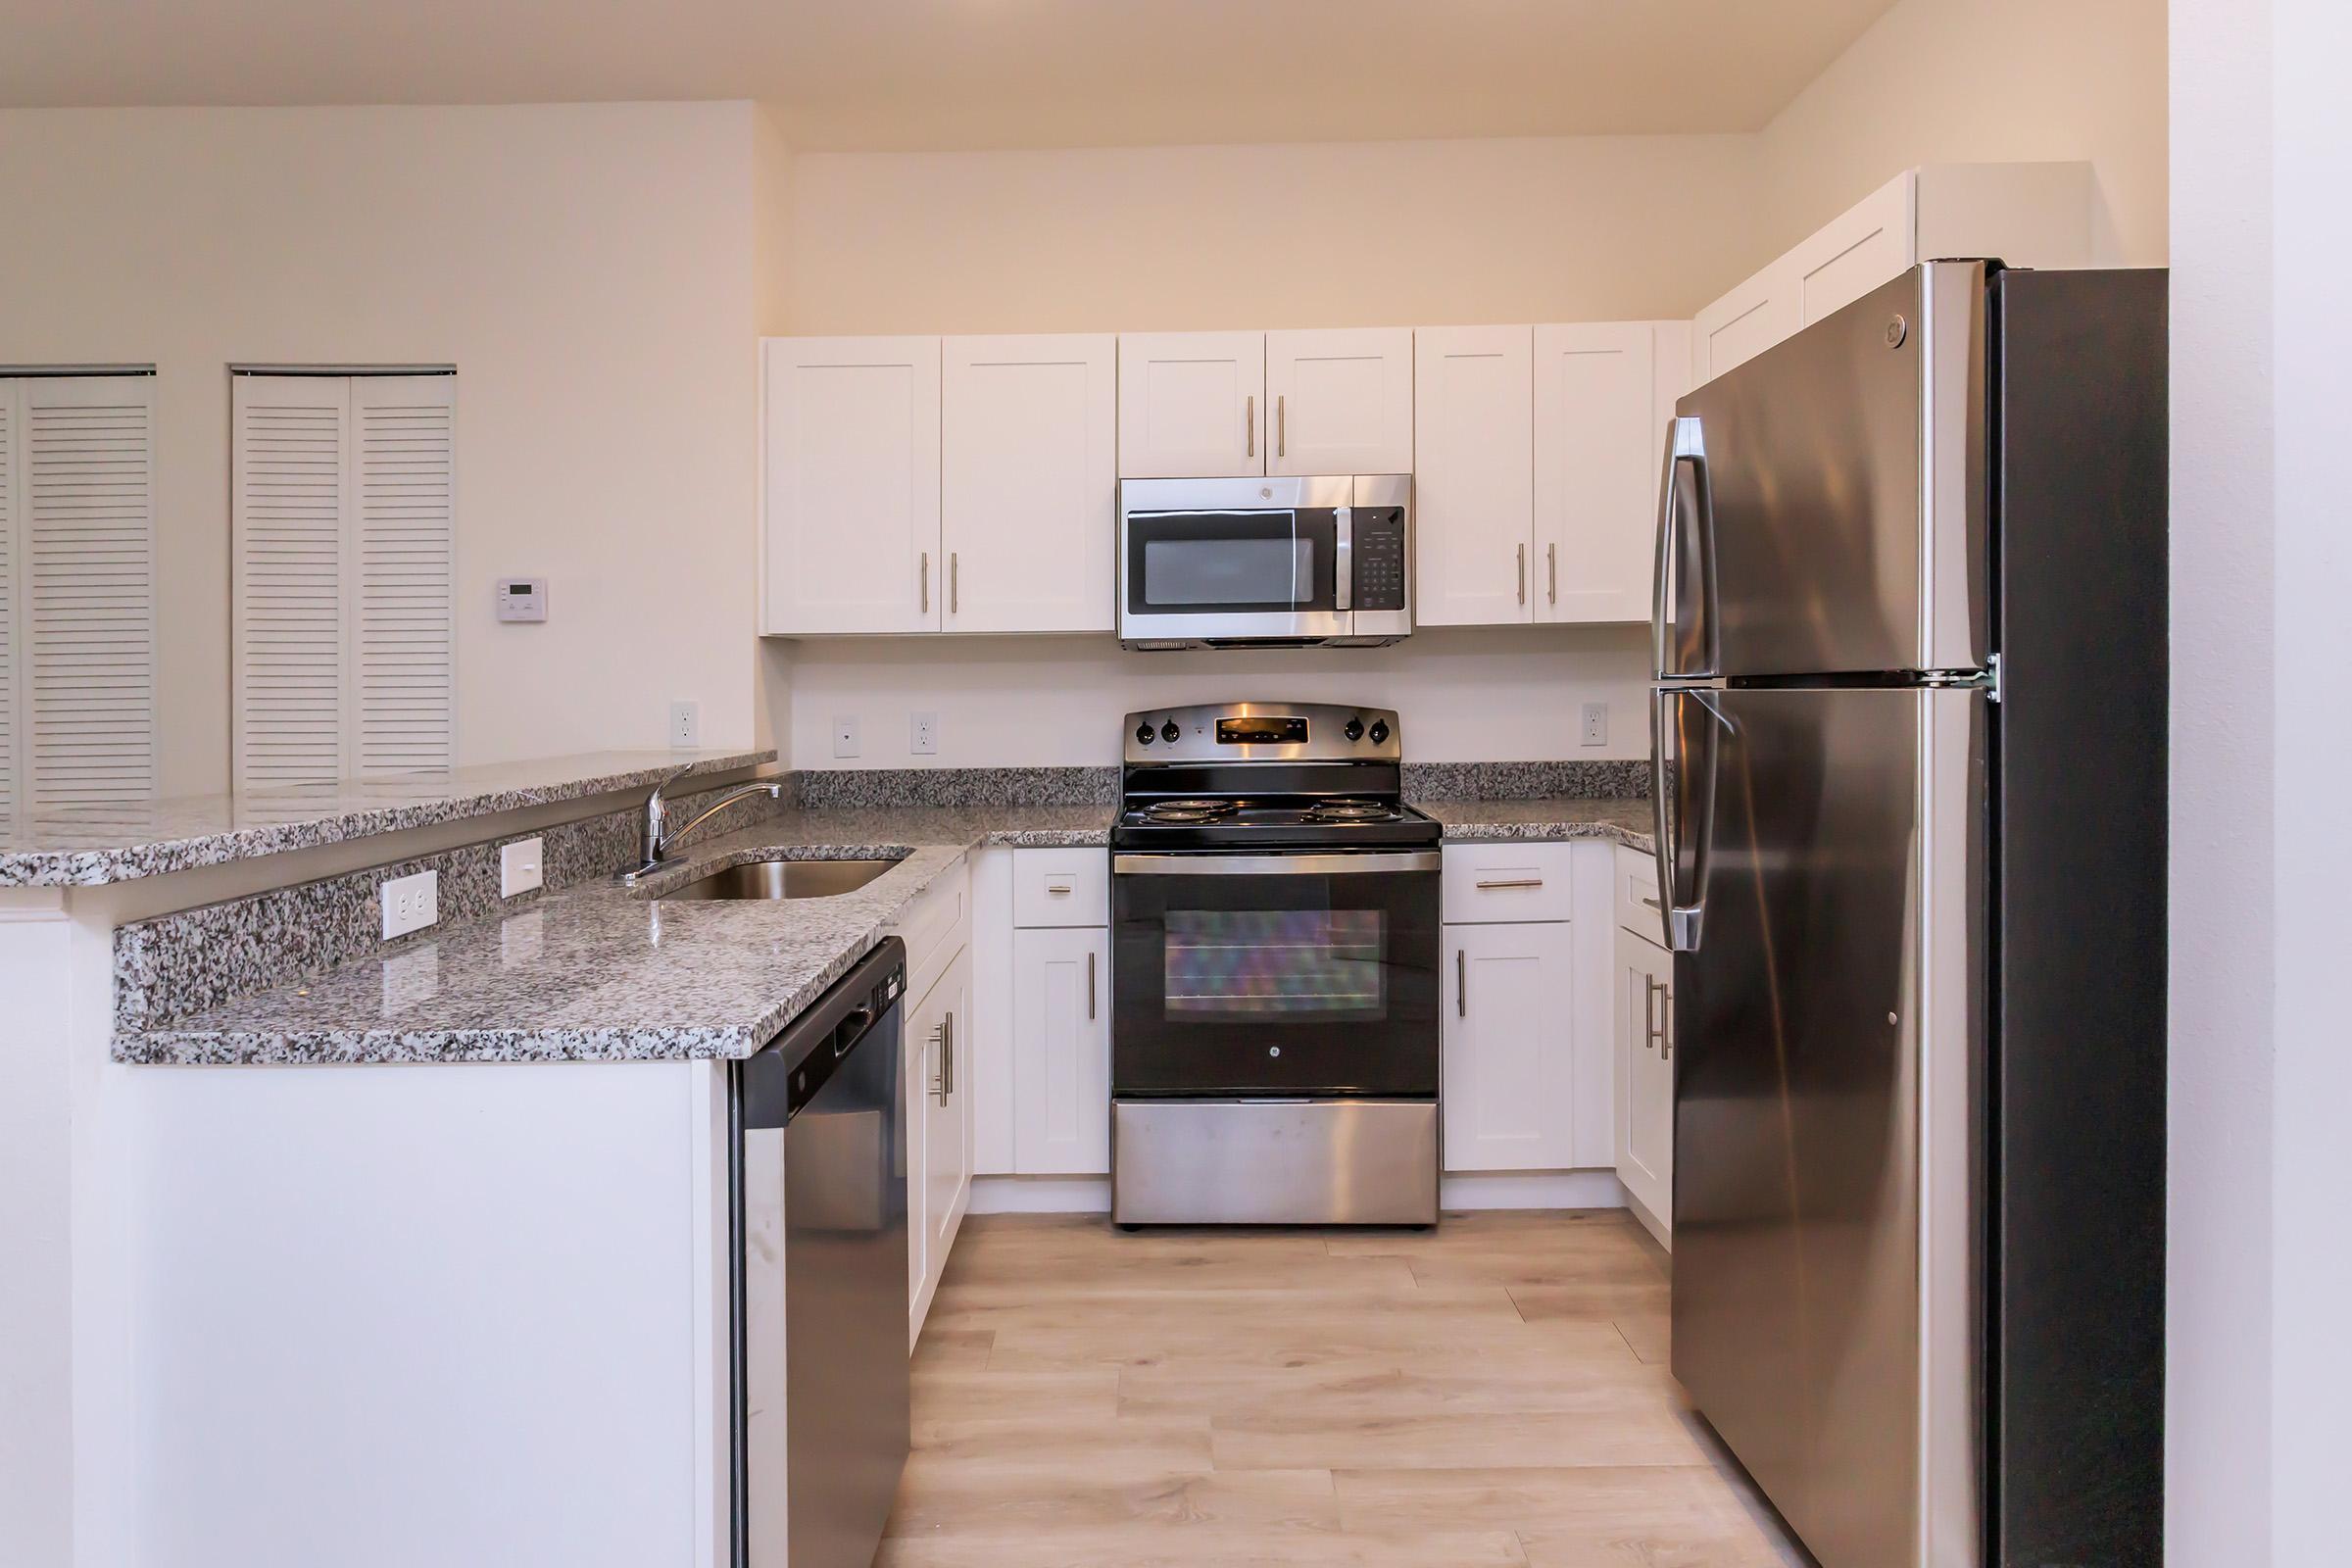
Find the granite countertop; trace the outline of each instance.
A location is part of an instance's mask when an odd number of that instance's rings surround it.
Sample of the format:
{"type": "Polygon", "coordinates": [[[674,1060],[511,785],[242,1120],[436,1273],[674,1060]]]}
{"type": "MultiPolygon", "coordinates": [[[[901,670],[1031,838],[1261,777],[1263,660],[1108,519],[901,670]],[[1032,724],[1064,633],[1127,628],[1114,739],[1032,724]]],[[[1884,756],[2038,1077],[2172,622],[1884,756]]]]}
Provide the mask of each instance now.
{"type": "Polygon", "coordinates": [[[646,787],[684,766],[702,774],[748,768],[776,760],[773,750],[618,750],[461,768],[439,775],[177,798],[139,806],[0,817],[0,888],[101,885],[331,844],[498,812],[646,787]]]}
{"type": "MultiPolygon", "coordinates": [[[[631,891],[603,880],[555,893],[513,914],[436,928],[307,980],[116,1039],[116,1057],[131,1062],[196,1064],[740,1058],[755,1053],[880,941],[905,907],[974,846],[1106,846],[1114,808],[1108,806],[791,809],[737,832],[688,843],[670,870],[631,891]],[[875,882],[844,896],[813,900],[662,902],[658,896],[736,863],[768,858],[904,858],[875,882]]],[[[1621,798],[1424,803],[1451,841],[1601,839],[1648,849],[1649,804],[1621,798]]]]}
{"type": "Polygon", "coordinates": [[[117,1058],[145,1063],[220,1064],[739,1058],[754,1054],[878,943],[905,906],[975,845],[1106,846],[1112,808],[1077,807],[791,810],[725,836],[688,841],[673,869],[632,891],[603,880],[556,893],[514,914],[434,928],[302,983],[281,987],[115,1040],[117,1058]],[[814,900],[661,902],[657,896],[732,864],[762,858],[904,858],[879,879],[848,895],[814,900]]]}
{"type": "Polygon", "coordinates": [[[1653,851],[1653,808],[1647,798],[1558,798],[1419,802],[1421,808],[1441,821],[1447,842],[1550,841],[1598,839],[1625,845],[1646,854],[1653,851]]]}

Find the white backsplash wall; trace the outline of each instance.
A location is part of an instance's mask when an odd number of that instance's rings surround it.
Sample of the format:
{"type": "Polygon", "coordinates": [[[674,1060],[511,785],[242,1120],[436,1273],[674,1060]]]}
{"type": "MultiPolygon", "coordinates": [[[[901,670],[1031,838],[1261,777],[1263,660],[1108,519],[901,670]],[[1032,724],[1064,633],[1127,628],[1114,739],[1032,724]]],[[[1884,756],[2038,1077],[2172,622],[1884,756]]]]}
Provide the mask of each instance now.
{"type": "Polygon", "coordinates": [[[1123,713],[1148,707],[1263,699],[1363,704],[1397,710],[1408,761],[1627,759],[1647,753],[1647,627],[1614,626],[1426,630],[1387,649],[1126,652],[1107,635],[1003,638],[955,637],[803,640],[792,646],[788,703],[773,722],[791,737],[787,759],[795,769],[1111,764],[1119,761],[1123,713]],[[1607,741],[1599,747],[1580,745],[1581,707],[1590,701],[1607,704],[1607,741]],[[919,758],[910,751],[911,716],[919,711],[938,714],[937,754],[919,758]],[[858,756],[836,758],[832,725],[838,716],[857,720],[858,756]]]}

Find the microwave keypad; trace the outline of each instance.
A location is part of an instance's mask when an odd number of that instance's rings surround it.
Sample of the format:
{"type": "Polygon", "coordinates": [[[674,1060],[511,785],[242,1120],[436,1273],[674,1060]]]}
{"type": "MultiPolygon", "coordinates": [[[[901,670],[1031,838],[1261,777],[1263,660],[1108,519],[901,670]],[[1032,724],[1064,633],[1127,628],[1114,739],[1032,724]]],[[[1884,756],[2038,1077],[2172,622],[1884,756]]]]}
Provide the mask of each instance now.
{"type": "Polygon", "coordinates": [[[1358,509],[1354,512],[1353,564],[1353,606],[1358,611],[1401,611],[1405,605],[1405,533],[1403,510],[1399,508],[1358,509]]]}

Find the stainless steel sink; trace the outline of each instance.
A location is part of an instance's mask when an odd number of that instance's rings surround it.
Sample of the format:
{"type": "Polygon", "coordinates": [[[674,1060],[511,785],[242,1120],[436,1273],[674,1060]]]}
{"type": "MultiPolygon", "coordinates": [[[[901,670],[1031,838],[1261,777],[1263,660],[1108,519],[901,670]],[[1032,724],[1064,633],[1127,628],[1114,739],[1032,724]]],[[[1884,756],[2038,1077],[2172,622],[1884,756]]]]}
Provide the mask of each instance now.
{"type": "Polygon", "coordinates": [[[869,884],[900,862],[896,859],[853,858],[845,859],[780,859],[754,861],[732,866],[662,896],[664,900],[693,901],[727,900],[784,900],[833,897],[846,894],[869,884]]]}

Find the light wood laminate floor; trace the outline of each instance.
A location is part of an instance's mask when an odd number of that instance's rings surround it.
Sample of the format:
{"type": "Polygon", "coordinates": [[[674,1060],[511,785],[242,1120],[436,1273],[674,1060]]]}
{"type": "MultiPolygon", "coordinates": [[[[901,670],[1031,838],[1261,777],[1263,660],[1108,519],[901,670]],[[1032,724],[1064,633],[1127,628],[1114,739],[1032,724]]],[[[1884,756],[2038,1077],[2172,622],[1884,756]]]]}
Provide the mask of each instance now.
{"type": "Polygon", "coordinates": [[[1778,1568],[1807,1562],[1695,1415],[1667,1371],[1666,1256],[1627,1214],[1606,1211],[1450,1215],[1433,1232],[1207,1229],[1120,1233],[1099,1216],[985,1216],[966,1221],[914,1355],[913,1450],[878,1564],[893,1568],[1090,1568],[1522,1565],[1526,1568],[1778,1568]]]}

